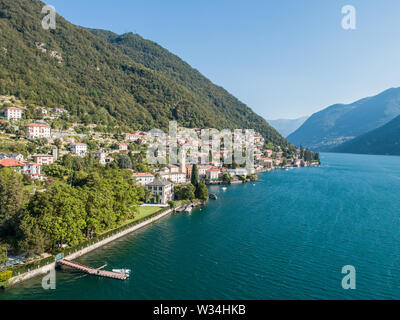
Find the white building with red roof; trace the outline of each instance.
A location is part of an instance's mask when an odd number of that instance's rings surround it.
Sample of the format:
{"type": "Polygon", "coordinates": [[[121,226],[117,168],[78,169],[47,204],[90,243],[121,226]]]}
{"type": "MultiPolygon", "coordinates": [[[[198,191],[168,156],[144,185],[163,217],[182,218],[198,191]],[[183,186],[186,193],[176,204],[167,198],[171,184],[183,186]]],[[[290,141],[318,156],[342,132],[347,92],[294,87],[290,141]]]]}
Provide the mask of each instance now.
{"type": "Polygon", "coordinates": [[[136,179],[136,181],[140,184],[144,186],[145,185],[154,181],[155,177],[153,174],[147,173],[133,173],[132,176],[132,178],[136,179]]]}
{"type": "Polygon", "coordinates": [[[206,177],[211,181],[219,180],[219,176],[221,173],[220,169],[218,168],[211,168],[207,170],[206,171],[206,177]]]}
{"type": "Polygon", "coordinates": [[[128,133],[126,133],[125,136],[125,140],[130,141],[136,141],[141,143],[145,141],[146,137],[146,133],[142,132],[137,132],[139,133],[132,133],[134,134],[128,133]]]}
{"type": "Polygon", "coordinates": [[[9,158],[5,159],[1,159],[0,162],[0,168],[6,167],[7,168],[16,168],[20,169],[24,167],[25,163],[26,162],[24,162],[9,158]]]}
{"type": "Polygon", "coordinates": [[[0,168],[11,168],[15,170],[17,172],[22,174],[27,175],[32,179],[34,180],[38,179],[42,180],[43,179],[43,175],[41,173],[41,166],[35,163],[30,162],[20,161],[13,159],[9,158],[11,159],[1,159],[0,162],[0,168]]]}
{"type": "Polygon", "coordinates": [[[13,120],[17,121],[21,120],[22,116],[22,109],[15,107],[6,107],[4,111],[4,116],[8,121],[13,120]]]}
{"type": "Polygon", "coordinates": [[[9,121],[11,120],[15,120],[17,121],[21,120],[22,116],[22,109],[15,107],[6,107],[4,113],[5,118],[9,121]]]}
{"type": "Polygon", "coordinates": [[[27,162],[29,163],[25,163],[21,170],[21,173],[29,176],[34,179],[37,179],[41,177],[41,166],[35,163],[27,162]]]}
{"type": "Polygon", "coordinates": [[[30,139],[41,138],[50,138],[51,136],[51,128],[49,125],[41,124],[27,124],[26,126],[25,124],[26,133],[26,137],[30,139]]]}

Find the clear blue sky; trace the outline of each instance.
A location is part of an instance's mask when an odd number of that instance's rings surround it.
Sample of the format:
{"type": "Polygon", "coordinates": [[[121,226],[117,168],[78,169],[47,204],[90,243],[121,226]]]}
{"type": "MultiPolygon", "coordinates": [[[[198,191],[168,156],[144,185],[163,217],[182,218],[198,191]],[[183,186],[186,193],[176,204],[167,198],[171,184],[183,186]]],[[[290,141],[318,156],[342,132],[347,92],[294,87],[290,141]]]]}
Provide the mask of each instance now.
{"type": "Polygon", "coordinates": [[[252,0],[97,0],[47,0],[48,4],[54,5],[58,13],[73,23],[81,26],[111,30],[117,33],[134,32],[161,45],[179,56],[215,83],[222,86],[266,119],[293,118],[311,114],[333,103],[346,103],[375,94],[390,87],[400,87],[400,0],[252,0]],[[341,26],[342,15],[341,8],[349,4],[355,6],[357,13],[357,30],[344,30],[341,26]]]}

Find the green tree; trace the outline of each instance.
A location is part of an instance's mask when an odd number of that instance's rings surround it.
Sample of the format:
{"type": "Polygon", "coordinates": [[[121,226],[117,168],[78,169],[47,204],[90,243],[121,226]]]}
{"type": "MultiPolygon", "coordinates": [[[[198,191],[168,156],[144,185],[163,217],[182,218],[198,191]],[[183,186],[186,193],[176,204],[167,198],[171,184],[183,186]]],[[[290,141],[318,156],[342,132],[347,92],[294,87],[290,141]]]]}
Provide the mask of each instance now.
{"type": "Polygon", "coordinates": [[[194,164],[192,169],[191,180],[191,184],[196,187],[197,187],[199,181],[199,177],[197,164],[194,164]]]}
{"type": "Polygon", "coordinates": [[[192,200],[195,198],[195,194],[196,188],[191,184],[186,184],[188,185],[183,185],[175,186],[174,191],[176,200],[192,200]]]}
{"type": "Polygon", "coordinates": [[[64,166],[63,166],[56,164],[52,164],[48,165],[44,165],[42,169],[46,176],[51,177],[62,179],[72,174],[72,170],[68,169],[64,166]]]}
{"type": "Polygon", "coordinates": [[[2,247],[0,247],[0,265],[6,264],[8,260],[7,257],[6,250],[2,247]]]}
{"type": "Polygon", "coordinates": [[[55,247],[56,243],[60,245],[65,244],[76,245],[84,238],[82,230],[87,226],[85,221],[86,213],[84,204],[81,199],[81,195],[76,188],[72,187],[60,182],[54,182],[46,193],[36,193],[28,205],[28,211],[31,216],[37,219],[37,223],[49,238],[51,247],[55,247]]]}
{"type": "Polygon", "coordinates": [[[39,254],[43,253],[49,244],[48,238],[45,232],[40,227],[38,223],[38,219],[33,217],[29,215],[25,215],[20,223],[18,233],[18,248],[29,255],[32,254],[39,254]]]}
{"type": "Polygon", "coordinates": [[[8,168],[2,168],[0,171],[0,232],[8,234],[12,231],[14,220],[19,212],[24,203],[24,196],[23,187],[24,187],[22,175],[19,174],[8,168]]]}
{"type": "Polygon", "coordinates": [[[203,201],[207,201],[209,197],[209,193],[206,185],[204,181],[201,181],[198,185],[196,189],[196,193],[195,194],[197,199],[199,199],[203,201]]]}
{"type": "Polygon", "coordinates": [[[169,202],[168,200],[168,203],[171,209],[172,209],[176,208],[177,204],[175,201],[170,200],[169,202]]]}
{"type": "Polygon", "coordinates": [[[128,155],[121,155],[118,160],[118,164],[119,168],[124,169],[132,169],[132,162],[128,155]]]}
{"type": "Polygon", "coordinates": [[[60,138],[56,138],[54,141],[54,145],[59,149],[61,149],[62,145],[62,142],[60,138]]]}
{"type": "Polygon", "coordinates": [[[232,180],[232,176],[227,172],[225,172],[222,176],[222,180],[225,182],[230,182],[232,180]]]}

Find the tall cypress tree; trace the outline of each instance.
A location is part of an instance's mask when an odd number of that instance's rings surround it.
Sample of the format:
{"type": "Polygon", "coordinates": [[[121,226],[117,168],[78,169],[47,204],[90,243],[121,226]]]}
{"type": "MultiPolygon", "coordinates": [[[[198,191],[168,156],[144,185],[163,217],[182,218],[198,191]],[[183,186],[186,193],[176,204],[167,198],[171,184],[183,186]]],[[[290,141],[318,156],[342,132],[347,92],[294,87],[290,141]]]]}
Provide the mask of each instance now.
{"type": "Polygon", "coordinates": [[[197,187],[199,179],[198,170],[197,164],[194,164],[193,166],[191,178],[191,183],[196,187],[197,187]]]}

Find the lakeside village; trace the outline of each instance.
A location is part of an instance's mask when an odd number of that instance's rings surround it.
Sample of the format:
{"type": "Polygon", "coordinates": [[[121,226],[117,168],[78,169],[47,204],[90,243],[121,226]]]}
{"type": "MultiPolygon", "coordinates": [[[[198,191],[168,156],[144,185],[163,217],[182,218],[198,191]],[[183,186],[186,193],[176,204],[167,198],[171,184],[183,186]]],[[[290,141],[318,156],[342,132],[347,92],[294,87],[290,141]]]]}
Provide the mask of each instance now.
{"type": "MultiPolygon", "coordinates": [[[[302,148],[290,153],[275,146],[266,144],[260,133],[254,133],[254,167],[250,169],[236,164],[226,164],[211,157],[206,164],[190,164],[190,159],[182,158],[179,164],[149,164],[146,159],[146,151],[155,137],[148,132],[117,127],[112,128],[100,125],[79,123],[64,109],[25,105],[14,96],[0,96],[0,111],[4,115],[0,122],[0,268],[4,269],[0,276],[0,282],[12,277],[12,267],[37,259],[43,259],[63,248],[79,245],[83,241],[91,239],[117,227],[146,217],[165,207],[175,208],[187,204],[203,204],[210,198],[206,184],[236,184],[257,180],[257,173],[280,169],[319,165],[319,155],[302,148]]],[[[197,141],[183,131],[177,134],[178,147],[201,145],[201,141],[197,141]]],[[[222,147],[216,157],[223,159],[225,151],[222,147]]],[[[195,129],[199,134],[201,129],[195,129]]]]}

